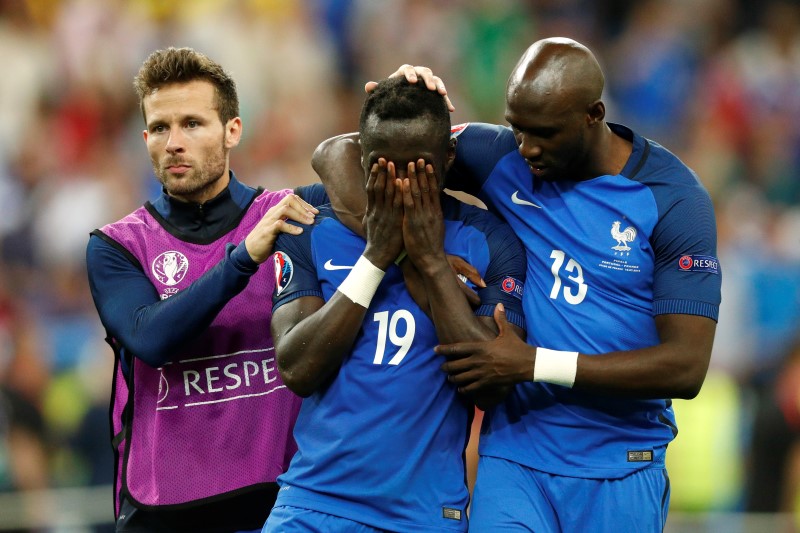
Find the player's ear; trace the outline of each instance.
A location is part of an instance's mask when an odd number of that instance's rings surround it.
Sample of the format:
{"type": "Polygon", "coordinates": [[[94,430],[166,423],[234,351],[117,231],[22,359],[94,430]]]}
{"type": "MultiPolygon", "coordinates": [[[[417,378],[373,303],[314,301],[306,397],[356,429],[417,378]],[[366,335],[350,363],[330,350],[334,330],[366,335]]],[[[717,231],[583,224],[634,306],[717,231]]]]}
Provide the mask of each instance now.
{"type": "Polygon", "coordinates": [[[456,152],[457,138],[453,137],[449,140],[446,159],[445,164],[445,171],[449,170],[452,165],[454,161],[456,156],[456,152]]]}
{"type": "Polygon", "coordinates": [[[587,114],[586,119],[589,126],[602,123],[604,119],[605,115],[605,107],[604,103],[600,100],[596,100],[590,104],[587,108],[587,114]]]}
{"type": "Polygon", "coordinates": [[[240,117],[234,117],[225,124],[225,131],[224,144],[226,148],[230,149],[238,145],[242,135],[242,122],[240,117]]]}

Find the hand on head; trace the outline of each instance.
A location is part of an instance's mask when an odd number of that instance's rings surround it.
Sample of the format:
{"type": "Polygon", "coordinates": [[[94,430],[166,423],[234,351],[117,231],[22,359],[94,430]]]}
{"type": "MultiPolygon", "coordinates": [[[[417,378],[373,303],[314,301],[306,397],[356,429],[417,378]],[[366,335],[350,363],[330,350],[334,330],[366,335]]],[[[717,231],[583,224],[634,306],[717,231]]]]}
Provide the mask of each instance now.
{"type": "MultiPolygon", "coordinates": [[[[443,81],[437,76],[435,76],[430,68],[422,66],[413,66],[409,64],[403,64],[393,73],[388,77],[393,78],[403,75],[410,83],[417,83],[418,79],[421,77],[426,86],[429,90],[436,91],[443,95],[450,112],[456,111],[449,98],[443,81]]],[[[369,81],[365,85],[365,92],[369,93],[373,91],[379,82],[369,81]]]]}

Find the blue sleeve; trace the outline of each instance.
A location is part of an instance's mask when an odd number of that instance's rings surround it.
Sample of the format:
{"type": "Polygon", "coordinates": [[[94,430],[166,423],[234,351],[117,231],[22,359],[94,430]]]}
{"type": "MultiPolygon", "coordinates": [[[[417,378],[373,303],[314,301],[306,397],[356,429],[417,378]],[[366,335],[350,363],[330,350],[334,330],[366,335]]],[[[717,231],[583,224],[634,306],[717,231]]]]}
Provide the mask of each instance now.
{"type": "Polygon", "coordinates": [[[225,257],[189,287],[163,301],[139,265],[120,250],[96,235],[92,235],[87,246],[86,256],[90,290],[101,321],[109,336],[118,342],[126,354],[133,355],[152,367],[158,367],[169,361],[169,356],[177,347],[208,327],[225,304],[245,288],[250,278],[259,267],[250,257],[242,242],[239,246],[228,245],[225,257]],[[182,320],[173,320],[178,315],[182,320]]]}
{"type": "Polygon", "coordinates": [[[669,209],[659,206],[664,213],[654,229],[652,240],[655,259],[653,290],[654,304],[654,314],[692,314],[704,316],[717,320],[721,298],[721,269],[717,257],[716,221],[711,200],[706,190],[698,184],[682,185],[670,187],[677,198],[669,202],[669,209]]]}
{"type": "Polygon", "coordinates": [[[313,296],[324,298],[320,285],[313,259],[311,241],[315,226],[303,225],[298,223],[290,222],[295,225],[301,226],[304,230],[302,234],[296,236],[284,233],[280,234],[275,243],[275,252],[274,259],[276,266],[276,273],[280,272],[280,278],[276,280],[275,292],[273,296],[273,312],[282,305],[304,296],[313,296]]]}
{"type": "Polygon", "coordinates": [[[513,134],[509,127],[480,123],[467,123],[469,124],[454,127],[451,136],[456,139],[456,158],[445,178],[445,186],[450,189],[466,192],[487,201],[481,193],[484,184],[499,161],[509,153],[515,152],[518,148],[513,134]]]}
{"type": "Polygon", "coordinates": [[[294,189],[295,194],[299,195],[304,200],[313,206],[317,207],[331,202],[325,190],[324,186],[320,183],[316,183],[309,185],[299,186],[294,189]]]}
{"type": "Polygon", "coordinates": [[[480,316],[493,316],[495,305],[500,302],[504,305],[508,321],[525,330],[526,325],[522,303],[527,267],[526,255],[522,244],[510,226],[489,212],[471,206],[465,208],[478,214],[471,217],[470,224],[480,228],[485,236],[489,254],[489,261],[483,278],[487,287],[477,290],[482,303],[474,314],[480,316]]]}

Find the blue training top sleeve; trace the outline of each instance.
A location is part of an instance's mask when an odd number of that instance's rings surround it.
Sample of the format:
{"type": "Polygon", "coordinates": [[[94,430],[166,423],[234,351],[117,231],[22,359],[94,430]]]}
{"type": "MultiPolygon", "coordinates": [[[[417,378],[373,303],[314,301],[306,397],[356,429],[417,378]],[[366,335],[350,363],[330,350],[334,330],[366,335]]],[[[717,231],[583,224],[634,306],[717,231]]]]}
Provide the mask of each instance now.
{"type": "Polygon", "coordinates": [[[162,300],[145,274],[119,250],[99,237],[92,235],[87,246],[86,258],[90,289],[102,323],[106,329],[122,346],[124,351],[137,357],[152,367],[158,367],[166,363],[172,350],[208,327],[225,304],[244,289],[258,266],[250,257],[242,242],[239,246],[228,245],[225,257],[189,287],[170,298],[162,300]],[[173,320],[180,315],[181,320],[173,320]],[[167,329],[163,324],[171,324],[167,329]]]}

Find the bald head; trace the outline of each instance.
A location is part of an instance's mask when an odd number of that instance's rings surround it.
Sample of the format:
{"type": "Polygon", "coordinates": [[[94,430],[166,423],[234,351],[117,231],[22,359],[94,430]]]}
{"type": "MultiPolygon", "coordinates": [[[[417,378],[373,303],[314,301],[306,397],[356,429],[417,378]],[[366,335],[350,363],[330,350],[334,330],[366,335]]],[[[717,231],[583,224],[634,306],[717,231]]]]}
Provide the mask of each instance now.
{"type": "Polygon", "coordinates": [[[507,88],[507,96],[510,97],[522,89],[530,96],[548,99],[555,97],[565,97],[574,105],[584,106],[600,99],[604,85],[604,77],[600,66],[592,52],[585,46],[571,39],[558,37],[539,40],[532,44],[522,56],[509,78],[507,88]]]}
{"type": "Polygon", "coordinates": [[[630,152],[630,143],[615,135],[605,122],[605,106],[601,99],[604,85],[604,77],[597,60],[589,49],[576,41],[565,38],[548,38],[533,43],[522,56],[509,78],[507,89],[505,118],[514,131],[521,155],[525,158],[536,176],[544,180],[563,180],[578,181],[620,171],[630,152]]]}

